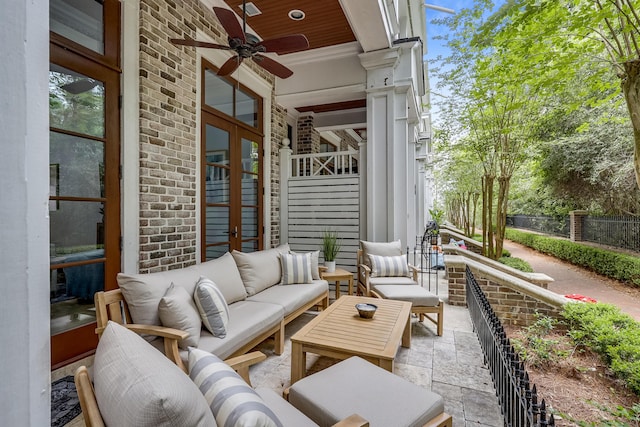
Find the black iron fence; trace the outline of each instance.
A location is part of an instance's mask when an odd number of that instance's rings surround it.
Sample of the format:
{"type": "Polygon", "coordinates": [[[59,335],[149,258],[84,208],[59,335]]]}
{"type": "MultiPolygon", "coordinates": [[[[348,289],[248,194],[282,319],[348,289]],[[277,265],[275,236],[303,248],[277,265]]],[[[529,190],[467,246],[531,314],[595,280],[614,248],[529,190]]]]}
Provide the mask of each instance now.
{"type": "Polygon", "coordinates": [[[541,233],[554,235],[568,238],[570,235],[570,218],[568,217],[558,218],[550,216],[544,216],[540,215],[536,216],[532,215],[507,215],[506,222],[507,226],[537,231],[541,233]]]}
{"type": "Polygon", "coordinates": [[[476,281],[468,266],[466,272],[466,293],[467,303],[473,324],[480,342],[486,362],[489,367],[499,401],[500,401],[505,427],[532,427],[555,426],[554,416],[547,413],[545,399],[538,403],[536,386],[530,384],[529,377],[524,365],[505,334],[502,324],[495,314],[483,292],[476,281]]]}
{"type": "Polygon", "coordinates": [[[618,216],[604,217],[586,216],[582,218],[582,240],[609,246],[632,250],[636,251],[640,251],[640,218],[636,217],[624,217],[618,216]]]}

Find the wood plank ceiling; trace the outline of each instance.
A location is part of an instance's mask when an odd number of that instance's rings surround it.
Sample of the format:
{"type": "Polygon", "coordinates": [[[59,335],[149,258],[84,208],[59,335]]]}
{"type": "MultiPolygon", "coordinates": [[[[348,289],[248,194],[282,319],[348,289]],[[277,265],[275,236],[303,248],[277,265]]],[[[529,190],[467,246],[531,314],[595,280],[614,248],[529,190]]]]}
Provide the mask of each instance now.
{"type": "MultiPolygon", "coordinates": [[[[262,13],[254,16],[247,16],[247,23],[263,40],[290,34],[304,34],[309,41],[310,49],[314,49],[351,42],[356,40],[351,28],[338,0],[250,0],[262,13]],[[293,10],[301,10],[305,15],[304,19],[297,21],[290,18],[288,13],[293,10]]],[[[242,18],[242,0],[225,0],[226,4],[242,18]]]]}

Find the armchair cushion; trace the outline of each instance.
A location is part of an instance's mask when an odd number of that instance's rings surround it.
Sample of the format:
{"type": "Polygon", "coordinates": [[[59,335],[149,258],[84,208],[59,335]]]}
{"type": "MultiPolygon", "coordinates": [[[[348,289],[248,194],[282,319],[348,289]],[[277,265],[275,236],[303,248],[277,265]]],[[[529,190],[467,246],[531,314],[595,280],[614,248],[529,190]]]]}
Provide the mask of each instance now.
{"type": "Polygon", "coordinates": [[[194,293],[194,299],[203,323],[207,329],[216,337],[224,338],[226,335],[226,329],[229,319],[229,310],[223,295],[214,282],[205,277],[200,277],[194,293]]]}
{"type": "Polygon", "coordinates": [[[178,342],[179,347],[185,349],[191,346],[197,346],[199,341],[202,324],[200,316],[192,298],[183,287],[176,286],[172,282],[165,294],[161,299],[158,305],[159,316],[162,324],[164,326],[188,332],[189,336],[183,339],[178,342]]]}
{"type": "Polygon", "coordinates": [[[372,277],[368,280],[372,288],[381,285],[414,285],[419,286],[417,282],[415,282],[412,278],[408,277],[372,277]]]}
{"type": "Polygon", "coordinates": [[[371,277],[405,277],[409,275],[409,269],[406,257],[402,255],[394,256],[380,256],[372,254],[369,254],[369,258],[371,266],[371,277]]]}
{"type": "Polygon", "coordinates": [[[93,369],[95,395],[101,413],[106,425],[115,426],[134,425],[144,427],[168,427],[178,425],[202,427],[216,425],[205,399],[187,375],[162,353],[158,351],[137,334],[114,322],[110,321],[103,333],[96,351],[93,369]]]}
{"type": "Polygon", "coordinates": [[[189,348],[189,376],[198,387],[209,405],[218,425],[222,426],[249,427],[259,426],[266,427],[283,427],[281,423],[271,409],[268,408],[260,396],[230,367],[216,356],[201,350],[189,348]]]}
{"type": "Polygon", "coordinates": [[[311,253],[299,254],[286,254],[284,253],[280,255],[280,260],[282,273],[281,284],[285,285],[310,283],[313,279],[312,275],[311,260],[311,253]]]}
{"type": "Polygon", "coordinates": [[[370,254],[381,256],[395,256],[402,255],[401,240],[397,240],[392,242],[376,242],[360,241],[361,248],[363,251],[363,258],[364,264],[371,268],[369,256],[370,254]]]}

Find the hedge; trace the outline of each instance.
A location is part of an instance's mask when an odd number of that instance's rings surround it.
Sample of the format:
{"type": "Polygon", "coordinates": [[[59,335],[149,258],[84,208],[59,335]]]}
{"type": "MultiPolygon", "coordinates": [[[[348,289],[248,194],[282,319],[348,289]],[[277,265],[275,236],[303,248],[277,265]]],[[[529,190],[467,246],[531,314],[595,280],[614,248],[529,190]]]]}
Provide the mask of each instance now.
{"type": "Polygon", "coordinates": [[[585,268],[607,277],[640,287],[640,257],[619,253],[566,240],[507,228],[505,236],[508,239],[581,267],[585,268]]]}

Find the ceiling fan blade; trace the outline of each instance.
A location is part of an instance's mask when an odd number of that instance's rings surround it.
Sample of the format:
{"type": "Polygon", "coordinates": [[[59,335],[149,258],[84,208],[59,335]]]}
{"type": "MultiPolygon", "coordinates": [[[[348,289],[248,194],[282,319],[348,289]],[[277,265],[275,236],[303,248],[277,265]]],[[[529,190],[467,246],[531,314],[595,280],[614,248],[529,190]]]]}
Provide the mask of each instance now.
{"type": "Polygon", "coordinates": [[[213,7],[213,11],[227,33],[230,38],[236,38],[240,39],[244,43],[246,42],[246,38],[241,26],[238,21],[236,16],[231,10],[219,7],[213,7]]]}
{"type": "Polygon", "coordinates": [[[309,48],[309,43],[307,38],[302,34],[294,34],[276,38],[264,40],[256,44],[256,47],[263,46],[266,52],[272,52],[280,54],[293,52],[309,48]]]}
{"type": "Polygon", "coordinates": [[[234,72],[239,66],[243,59],[240,55],[234,55],[225,62],[222,66],[217,73],[217,75],[222,76],[226,76],[234,72]]]}
{"type": "Polygon", "coordinates": [[[255,62],[266,70],[280,78],[285,79],[293,75],[293,71],[276,61],[266,56],[258,54],[255,54],[252,58],[255,62]]]}
{"type": "Polygon", "coordinates": [[[170,39],[170,42],[175,45],[188,46],[195,47],[208,48],[228,50],[233,50],[228,46],[208,42],[204,42],[191,39],[170,39]]]}

